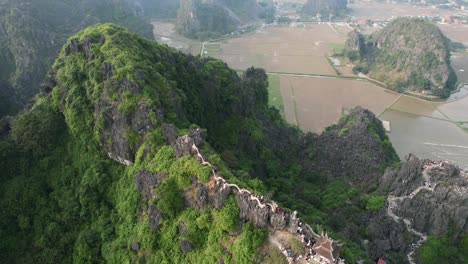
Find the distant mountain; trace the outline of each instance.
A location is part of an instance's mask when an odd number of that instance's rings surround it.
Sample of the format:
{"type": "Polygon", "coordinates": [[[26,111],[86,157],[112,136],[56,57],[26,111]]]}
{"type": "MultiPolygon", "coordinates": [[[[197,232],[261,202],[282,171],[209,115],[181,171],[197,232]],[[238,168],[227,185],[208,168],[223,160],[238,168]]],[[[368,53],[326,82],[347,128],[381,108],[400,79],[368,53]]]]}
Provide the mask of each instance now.
{"type": "Polygon", "coordinates": [[[177,25],[178,31],[182,34],[191,38],[205,39],[213,37],[217,37],[234,31],[247,24],[255,22],[259,19],[272,19],[274,15],[274,10],[273,3],[266,1],[261,4],[254,0],[213,0],[209,1],[197,0],[182,0],[180,6],[178,13],[177,25]]]}
{"type": "Polygon", "coordinates": [[[434,94],[446,98],[457,82],[456,76],[450,64],[450,42],[437,26],[419,19],[411,18],[397,18],[381,30],[376,32],[369,36],[364,36],[356,31],[351,32],[346,43],[345,53],[348,58],[357,65],[354,70],[367,74],[371,77],[385,83],[392,89],[400,91],[408,90],[415,91],[430,91],[434,94]]]}
{"type": "Polygon", "coordinates": [[[88,26],[100,22],[113,22],[127,27],[148,38],[152,38],[152,27],[146,19],[140,18],[133,4],[130,4],[124,0],[90,0],[72,1],[50,0],[0,0],[0,57],[1,61],[0,70],[0,118],[4,115],[13,113],[27,103],[39,91],[39,87],[48,69],[68,37],[88,26]]]}
{"type": "Polygon", "coordinates": [[[131,5],[132,9],[135,10],[136,14],[145,16],[151,19],[154,18],[175,18],[177,15],[177,11],[179,7],[180,1],[178,0],[126,0],[127,3],[131,5]]]}
{"type": "Polygon", "coordinates": [[[344,13],[345,12],[347,8],[348,0],[308,0],[305,4],[302,11],[308,14],[313,15],[319,14],[325,17],[329,17],[330,14],[337,16],[344,13]]]}

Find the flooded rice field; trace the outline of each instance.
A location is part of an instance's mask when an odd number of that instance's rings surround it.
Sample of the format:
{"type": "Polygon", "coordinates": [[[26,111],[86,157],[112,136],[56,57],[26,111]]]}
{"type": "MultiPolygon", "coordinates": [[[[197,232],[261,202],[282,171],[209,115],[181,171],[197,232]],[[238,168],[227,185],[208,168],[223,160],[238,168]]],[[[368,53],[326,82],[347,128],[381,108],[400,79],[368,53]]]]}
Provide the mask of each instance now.
{"type": "Polygon", "coordinates": [[[389,134],[391,141],[401,158],[403,158],[410,153],[416,154],[418,157],[439,160],[444,160],[449,161],[465,169],[468,169],[468,127],[464,127],[468,122],[468,91],[462,89],[459,95],[466,95],[460,99],[445,103],[434,103],[407,96],[403,96],[393,105],[380,116],[380,120],[385,120],[391,122],[391,131],[389,134]]]}
{"type": "MultiPolygon", "coordinates": [[[[468,83],[468,55],[461,55],[457,54],[451,56],[451,64],[458,78],[458,82],[461,83],[468,83]]],[[[466,34],[468,37],[468,30],[467,28],[466,34]]]]}
{"type": "Polygon", "coordinates": [[[391,141],[399,155],[402,159],[410,153],[414,154],[421,158],[426,158],[436,160],[444,160],[449,161],[464,169],[468,169],[468,134],[462,129],[455,124],[449,121],[440,120],[392,110],[387,110],[380,118],[391,122],[391,128],[393,130],[389,134],[391,141]]]}

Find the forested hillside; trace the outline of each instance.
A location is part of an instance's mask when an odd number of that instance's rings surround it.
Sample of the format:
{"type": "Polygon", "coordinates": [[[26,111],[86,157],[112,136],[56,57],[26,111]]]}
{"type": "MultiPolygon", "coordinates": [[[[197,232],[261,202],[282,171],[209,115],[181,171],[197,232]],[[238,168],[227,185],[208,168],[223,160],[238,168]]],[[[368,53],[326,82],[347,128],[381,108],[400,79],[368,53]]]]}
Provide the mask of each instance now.
{"type": "Polygon", "coordinates": [[[219,60],[186,55],[110,24],[102,24],[90,27],[69,39],[51,69],[34,106],[14,119],[9,133],[2,132],[0,142],[0,233],[0,259],[6,263],[83,263],[98,262],[121,263],[274,263],[283,255],[269,244],[270,232],[293,221],[293,209],[318,232],[324,230],[344,244],[340,254],[349,264],[360,260],[370,264],[376,257],[384,257],[396,263],[403,263],[417,238],[405,228],[404,223],[395,221],[387,214],[387,195],[401,196],[416,190],[426,172],[444,187],[432,191],[428,197],[415,196],[425,202],[423,207],[412,204],[402,204],[398,213],[408,217],[435,210],[437,215],[420,219],[428,219],[420,231],[430,234],[432,241],[447,241],[443,244],[429,243],[425,252],[452,252],[449,260],[462,261],[467,232],[464,220],[467,194],[456,190],[468,184],[458,169],[450,165],[432,172],[422,171],[424,162],[413,157],[401,165],[379,120],[366,109],[356,108],[321,135],[304,134],[281,119],[278,110],[268,107],[267,76],[262,69],[249,68],[240,76],[219,60]],[[282,208],[280,215],[257,204],[248,193],[252,193],[282,208]],[[218,177],[222,178],[244,191],[232,192],[218,177]],[[437,219],[447,219],[448,223],[440,225],[437,219]],[[443,196],[444,191],[454,193],[449,197],[443,196]],[[411,179],[411,184],[403,184],[406,178],[411,179]]]}
{"type": "Polygon", "coordinates": [[[323,16],[324,18],[328,18],[330,14],[334,15],[335,16],[339,16],[345,13],[347,8],[347,5],[348,1],[346,0],[308,0],[305,4],[302,11],[310,15],[314,15],[319,14],[323,16]]]}
{"type": "Polygon", "coordinates": [[[11,114],[23,107],[34,95],[38,93],[40,84],[44,78],[48,69],[56,57],[59,50],[70,36],[90,25],[101,22],[112,22],[129,28],[148,38],[152,38],[152,26],[144,19],[139,17],[134,8],[124,0],[113,1],[109,0],[93,1],[95,0],[73,1],[45,0],[0,0],[0,57],[1,61],[0,76],[0,118],[6,114],[11,114]]]}
{"type": "Polygon", "coordinates": [[[429,91],[438,96],[447,97],[455,86],[457,78],[450,64],[450,42],[437,26],[419,19],[411,18],[399,18],[394,20],[385,27],[369,36],[364,36],[358,32],[354,31],[350,33],[346,45],[345,55],[356,65],[355,70],[368,74],[373,78],[385,83],[392,89],[399,91],[429,91]]]}
{"type": "Polygon", "coordinates": [[[272,22],[274,15],[274,9],[273,2],[269,0],[259,3],[255,0],[216,0],[212,1],[192,0],[181,0],[180,7],[178,11],[177,26],[179,32],[184,35],[191,38],[206,39],[218,37],[237,30],[241,27],[254,23],[261,19],[272,22]]]}

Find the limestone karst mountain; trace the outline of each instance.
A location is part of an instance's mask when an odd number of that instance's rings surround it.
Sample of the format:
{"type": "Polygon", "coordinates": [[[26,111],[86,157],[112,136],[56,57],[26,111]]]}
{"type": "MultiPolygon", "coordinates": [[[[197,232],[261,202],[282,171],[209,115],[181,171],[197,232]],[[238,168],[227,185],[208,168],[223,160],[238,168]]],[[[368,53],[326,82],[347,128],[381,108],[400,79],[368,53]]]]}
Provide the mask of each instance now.
{"type": "Polygon", "coordinates": [[[413,157],[400,164],[379,120],[369,111],[357,107],[321,135],[304,134],[281,119],[277,109],[268,107],[267,76],[262,69],[251,68],[239,75],[217,59],[190,56],[143,38],[115,25],[99,24],[88,28],[68,40],[51,69],[34,106],[7,124],[11,130],[1,128],[0,158],[0,228],[2,236],[0,243],[0,259],[7,263],[105,262],[114,263],[251,263],[282,259],[284,253],[296,257],[311,248],[325,257],[328,246],[330,258],[343,258],[349,263],[383,257],[395,263],[406,263],[408,254],[424,260],[424,252],[440,251],[441,245],[431,241],[442,241],[451,254],[445,259],[463,261],[466,230],[452,232],[451,226],[462,227],[467,195],[460,188],[466,185],[466,176],[451,165],[430,165],[413,157]],[[427,243],[414,249],[410,245],[421,240],[413,231],[427,236],[427,243]],[[434,211],[436,215],[419,215],[421,208],[434,211]],[[447,224],[440,219],[457,220],[456,225],[447,224]],[[317,244],[307,246],[312,237],[317,244]]]}
{"type": "Polygon", "coordinates": [[[400,91],[429,91],[434,94],[446,98],[455,87],[457,78],[450,64],[450,42],[437,26],[416,18],[398,18],[389,23],[386,27],[367,37],[356,31],[351,32],[346,43],[346,56],[356,64],[355,71],[359,71],[387,84],[389,88],[400,91]]]}

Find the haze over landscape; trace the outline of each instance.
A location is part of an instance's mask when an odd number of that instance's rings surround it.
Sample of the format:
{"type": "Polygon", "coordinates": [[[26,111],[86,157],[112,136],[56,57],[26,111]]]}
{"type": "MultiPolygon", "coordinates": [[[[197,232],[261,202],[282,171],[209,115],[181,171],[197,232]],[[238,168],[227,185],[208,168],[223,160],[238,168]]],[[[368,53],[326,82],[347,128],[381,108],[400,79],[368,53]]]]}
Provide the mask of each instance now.
{"type": "Polygon", "coordinates": [[[0,263],[373,263],[468,263],[468,2],[464,0],[151,0],[94,0],[72,1],[48,0],[0,0],[0,263]]]}

